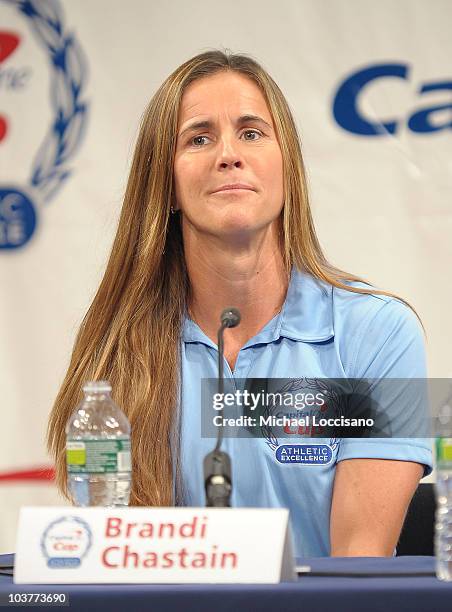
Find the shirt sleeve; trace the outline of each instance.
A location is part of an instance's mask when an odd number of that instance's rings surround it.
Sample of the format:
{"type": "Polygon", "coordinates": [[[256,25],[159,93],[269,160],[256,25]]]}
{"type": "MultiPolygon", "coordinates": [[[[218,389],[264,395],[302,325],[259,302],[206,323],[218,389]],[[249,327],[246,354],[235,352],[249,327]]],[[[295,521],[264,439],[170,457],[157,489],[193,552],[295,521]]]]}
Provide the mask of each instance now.
{"type": "Polygon", "coordinates": [[[376,395],[384,389],[386,414],[390,420],[391,430],[391,437],[377,438],[341,438],[336,461],[354,458],[379,458],[417,462],[424,466],[424,476],[430,474],[433,466],[431,440],[425,437],[418,437],[427,414],[427,404],[422,393],[413,398],[413,392],[409,392],[413,387],[409,379],[426,380],[426,363],[423,331],[415,314],[408,306],[395,299],[389,299],[359,326],[359,331],[355,336],[355,343],[351,355],[351,377],[356,378],[373,380],[376,386],[376,395]],[[393,382],[386,379],[398,379],[393,382]]]}

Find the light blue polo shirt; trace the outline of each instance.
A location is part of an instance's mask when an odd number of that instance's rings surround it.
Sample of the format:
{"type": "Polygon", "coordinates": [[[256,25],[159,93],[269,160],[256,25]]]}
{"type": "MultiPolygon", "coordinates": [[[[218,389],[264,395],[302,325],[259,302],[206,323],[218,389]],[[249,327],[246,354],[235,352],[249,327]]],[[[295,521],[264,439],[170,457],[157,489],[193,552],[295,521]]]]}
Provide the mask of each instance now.
{"type": "MultiPolygon", "coordinates": [[[[388,296],[359,294],[336,288],[294,268],[282,310],[254,337],[240,349],[233,373],[225,360],[224,376],[231,379],[270,378],[426,378],[426,369],[423,333],[415,314],[400,301],[388,296]]],[[[293,442],[326,442],[332,450],[326,464],[277,461],[277,447],[288,443],[287,439],[251,438],[225,438],[222,447],[231,457],[232,465],[233,491],[231,502],[233,507],[289,507],[296,557],[328,556],[330,552],[330,513],[336,465],[341,460],[355,458],[396,459],[417,462],[425,466],[425,475],[432,471],[432,454],[429,440],[417,438],[359,439],[348,438],[327,440],[299,437],[293,442]]],[[[214,448],[215,440],[201,437],[201,379],[217,377],[217,347],[192,320],[185,318],[181,342],[181,468],[183,505],[204,506],[203,458],[214,448]]],[[[405,412],[413,410],[412,406],[404,406],[405,412]]],[[[369,287],[359,283],[351,283],[356,286],[369,287]]]]}

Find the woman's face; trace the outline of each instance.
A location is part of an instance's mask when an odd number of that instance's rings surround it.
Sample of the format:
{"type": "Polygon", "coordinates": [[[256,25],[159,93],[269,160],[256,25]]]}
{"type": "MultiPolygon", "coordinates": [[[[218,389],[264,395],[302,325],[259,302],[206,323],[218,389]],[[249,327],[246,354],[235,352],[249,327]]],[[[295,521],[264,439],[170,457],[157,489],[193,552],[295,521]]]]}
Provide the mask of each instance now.
{"type": "Polygon", "coordinates": [[[276,136],[270,112],[259,88],[253,81],[236,72],[220,72],[192,83],[183,94],[179,116],[177,144],[174,167],[174,176],[177,205],[183,213],[183,223],[198,232],[225,237],[244,237],[278,221],[283,204],[283,168],[281,151],[276,136]],[[242,184],[243,188],[218,191],[222,186],[242,184]]]}

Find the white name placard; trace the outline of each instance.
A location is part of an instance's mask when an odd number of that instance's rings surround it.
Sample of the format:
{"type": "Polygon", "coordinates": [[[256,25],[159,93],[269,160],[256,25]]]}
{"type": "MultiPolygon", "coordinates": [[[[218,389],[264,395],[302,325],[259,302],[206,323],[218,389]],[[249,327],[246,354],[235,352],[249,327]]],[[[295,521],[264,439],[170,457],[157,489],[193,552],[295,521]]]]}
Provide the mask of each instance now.
{"type": "Polygon", "coordinates": [[[40,583],[59,584],[82,583],[273,583],[294,579],[294,564],[288,520],[288,509],[220,508],[133,508],[23,507],[20,512],[14,574],[14,583],[40,583]]]}

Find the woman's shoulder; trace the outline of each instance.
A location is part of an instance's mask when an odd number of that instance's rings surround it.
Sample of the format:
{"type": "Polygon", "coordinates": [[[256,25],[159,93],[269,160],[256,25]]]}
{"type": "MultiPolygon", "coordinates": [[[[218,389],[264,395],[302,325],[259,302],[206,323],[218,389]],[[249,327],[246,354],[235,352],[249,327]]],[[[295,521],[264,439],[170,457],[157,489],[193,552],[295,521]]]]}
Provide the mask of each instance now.
{"type": "Polygon", "coordinates": [[[334,320],[336,324],[341,323],[353,328],[374,324],[380,326],[380,332],[387,328],[393,330],[401,325],[408,325],[420,329],[420,323],[413,309],[398,296],[387,293],[378,293],[382,290],[366,282],[354,281],[343,281],[351,289],[346,289],[332,286],[332,303],[334,320]],[[355,288],[365,290],[365,293],[354,291],[355,288]]]}
{"type": "Polygon", "coordinates": [[[350,372],[355,376],[373,373],[373,376],[408,377],[425,376],[425,357],[424,336],[421,324],[413,309],[396,296],[376,293],[378,289],[369,284],[355,281],[348,281],[350,288],[365,288],[369,293],[360,293],[332,286],[332,304],[335,339],[350,368],[350,372]]]}
{"type": "Polygon", "coordinates": [[[382,344],[391,336],[409,342],[412,337],[422,337],[422,327],[413,309],[396,296],[377,292],[381,289],[365,282],[348,280],[343,282],[348,288],[337,287],[304,271],[296,271],[292,278],[288,303],[288,311],[291,315],[292,325],[305,330],[308,339],[335,337],[336,342],[346,344],[348,348],[361,344],[363,338],[372,350],[371,343],[382,344]],[[365,293],[353,289],[364,289],[365,293]]]}
{"type": "Polygon", "coordinates": [[[362,281],[347,280],[341,281],[347,288],[338,287],[304,271],[296,273],[295,280],[299,288],[298,295],[302,304],[308,302],[312,310],[322,308],[328,311],[333,319],[334,325],[343,324],[354,327],[364,324],[376,316],[382,320],[392,321],[406,319],[418,321],[417,317],[412,309],[399,297],[388,292],[380,293],[381,289],[369,283],[362,281]],[[356,288],[364,291],[355,291],[356,288]]]}

